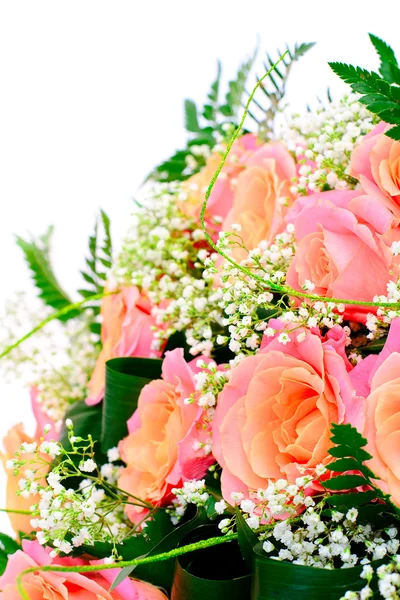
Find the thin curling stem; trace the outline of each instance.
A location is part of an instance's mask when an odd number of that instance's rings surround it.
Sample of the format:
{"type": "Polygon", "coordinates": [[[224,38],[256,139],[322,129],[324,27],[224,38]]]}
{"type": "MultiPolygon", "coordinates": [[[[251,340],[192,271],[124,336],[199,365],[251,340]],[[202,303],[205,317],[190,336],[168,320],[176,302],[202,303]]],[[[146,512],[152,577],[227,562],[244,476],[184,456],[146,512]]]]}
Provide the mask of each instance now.
{"type": "Polygon", "coordinates": [[[48,323],[84,306],[86,304],[101,299],[106,296],[115,294],[118,291],[112,291],[98,294],[88,297],[78,302],[69,305],[60,310],[53,313],[15,342],[7,347],[0,354],[0,359],[9,354],[10,352],[43,328],[48,323]]]}
{"type": "Polygon", "coordinates": [[[257,82],[252,91],[248,99],[240,122],[228,144],[226,150],[218,167],[206,191],[200,214],[200,218],[202,227],[205,237],[212,248],[226,260],[243,273],[259,282],[269,290],[285,295],[317,301],[330,302],[337,304],[344,304],[356,306],[397,308],[400,307],[400,302],[395,303],[387,302],[359,301],[350,299],[327,297],[307,293],[295,290],[287,286],[280,286],[270,281],[266,280],[235,261],[215,244],[208,232],[205,221],[205,215],[207,208],[207,204],[216,181],[224,166],[227,158],[235,141],[238,137],[243,127],[246,118],[249,113],[249,108],[256,92],[263,82],[276,68],[286,55],[288,51],[282,54],[278,60],[257,82]]]}
{"type": "Polygon", "coordinates": [[[70,566],[66,567],[55,565],[38,566],[29,568],[21,572],[16,579],[17,588],[23,600],[30,600],[24,588],[23,577],[35,572],[53,572],[66,573],[70,572],[79,573],[83,573],[96,572],[104,570],[136,566],[164,561],[195,551],[229,542],[237,539],[237,533],[232,533],[221,537],[215,537],[204,540],[173,549],[167,552],[152,556],[147,556],[127,561],[121,561],[117,563],[96,565],[70,566]]]}

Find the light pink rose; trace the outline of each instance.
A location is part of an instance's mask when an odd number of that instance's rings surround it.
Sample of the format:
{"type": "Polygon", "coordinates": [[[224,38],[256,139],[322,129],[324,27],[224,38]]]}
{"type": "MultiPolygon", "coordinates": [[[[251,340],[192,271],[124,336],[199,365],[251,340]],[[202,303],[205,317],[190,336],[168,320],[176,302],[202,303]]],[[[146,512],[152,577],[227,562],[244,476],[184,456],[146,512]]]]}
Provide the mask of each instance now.
{"type": "MultiPolygon", "coordinates": [[[[364,194],[362,190],[323,192],[297,201],[288,217],[289,222],[294,222],[297,251],[289,268],[286,281],[289,286],[303,292],[307,279],[316,285],[314,291],[317,295],[362,301],[372,301],[374,296],[387,293],[387,282],[397,278],[397,271],[394,267],[398,260],[393,257],[389,247],[392,237],[393,214],[374,197],[364,194]]],[[[365,320],[365,312],[371,312],[371,308],[347,306],[347,316],[355,320],[365,320]]]]}
{"type": "Polygon", "coordinates": [[[146,297],[140,293],[136,286],[124,288],[117,294],[103,297],[101,312],[103,318],[101,335],[102,343],[102,350],[99,356],[91,379],[88,385],[89,395],[87,402],[90,406],[101,401],[104,393],[105,375],[105,363],[110,359],[118,357],[128,357],[132,356],[143,357],[156,357],[161,354],[151,349],[153,337],[152,327],[155,326],[155,320],[152,316],[150,304],[146,297]]]}
{"type": "MultiPolygon", "coordinates": [[[[277,341],[277,335],[254,356],[247,357],[232,370],[230,380],[219,396],[213,422],[213,453],[222,468],[222,492],[226,502],[231,502],[231,492],[247,493],[267,486],[270,479],[287,478],[290,482],[300,475],[298,465],[312,473],[316,466],[328,459],[331,424],[349,422],[358,427],[364,427],[364,398],[358,397],[347,372],[351,367],[344,355],[345,336],[338,325],[324,339],[308,330],[299,329],[288,331],[291,341],[285,345],[277,341]],[[303,341],[298,341],[297,336],[303,332],[307,335],[303,341]]],[[[272,324],[275,329],[283,328],[281,323],[277,321],[272,324]]]]}
{"type": "MultiPolygon", "coordinates": [[[[119,487],[136,497],[156,505],[162,505],[170,500],[172,488],[181,486],[184,481],[201,478],[214,461],[211,455],[206,455],[203,449],[194,450],[194,442],[206,443],[210,433],[204,421],[205,412],[196,402],[190,403],[185,402],[195,391],[194,367],[186,363],[181,347],[167,353],[162,366],[162,379],[152,381],[143,388],[139,397],[137,409],[128,422],[129,435],[119,444],[121,458],[128,465],[123,471],[119,481],[119,487]]],[[[141,509],[134,506],[127,506],[127,514],[133,522],[140,516],[141,509]]]]}
{"type": "MultiPolygon", "coordinates": [[[[30,600],[41,600],[45,599],[58,600],[166,600],[166,596],[157,588],[150,584],[133,580],[127,578],[112,592],[108,591],[110,585],[121,569],[111,569],[109,570],[83,574],[71,572],[49,572],[37,571],[23,576],[23,583],[30,600]]],[[[0,600],[20,600],[20,595],[16,586],[16,578],[23,571],[29,568],[54,564],[62,566],[77,566],[90,564],[80,559],[60,558],[52,560],[49,555],[49,551],[44,548],[36,541],[23,540],[23,551],[19,550],[14,554],[10,556],[5,573],[0,578],[0,600]]],[[[97,564],[102,561],[94,561],[91,564],[97,564]]]]}
{"type": "Polygon", "coordinates": [[[390,127],[387,123],[381,122],[366,136],[358,147],[353,152],[350,165],[351,169],[350,174],[360,181],[365,190],[379,198],[381,202],[391,210],[396,217],[400,217],[400,143],[388,137],[385,133],[390,127]]]}

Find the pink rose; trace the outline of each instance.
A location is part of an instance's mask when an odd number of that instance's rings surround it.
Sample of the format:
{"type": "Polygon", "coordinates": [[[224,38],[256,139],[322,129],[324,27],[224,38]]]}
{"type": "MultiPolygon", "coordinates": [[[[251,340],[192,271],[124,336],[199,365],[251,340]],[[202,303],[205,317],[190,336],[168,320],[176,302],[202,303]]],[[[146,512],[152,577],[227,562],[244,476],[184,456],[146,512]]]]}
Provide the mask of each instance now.
{"type": "MultiPolygon", "coordinates": [[[[296,167],[292,157],[281,143],[270,143],[260,147],[245,161],[243,171],[237,175],[232,207],[223,224],[223,231],[230,231],[233,223],[241,225],[240,235],[244,242],[245,247],[250,250],[257,246],[261,240],[270,240],[283,229],[287,207],[291,201],[290,187],[291,179],[296,176],[296,167]]],[[[235,259],[245,258],[245,251],[235,250],[235,259]]]]}
{"type": "Polygon", "coordinates": [[[374,193],[381,201],[386,206],[391,210],[396,217],[400,217],[400,142],[391,139],[384,133],[391,127],[382,121],[366,136],[358,147],[353,152],[350,165],[351,169],[350,174],[361,181],[363,187],[370,193],[374,193]]]}
{"type": "MultiPolygon", "coordinates": [[[[266,488],[270,479],[287,478],[290,482],[300,475],[299,465],[312,473],[317,465],[327,460],[330,441],[331,424],[349,422],[359,427],[363,427],[364,409],[364,398],[357,397],[347,371],[351,368],[344,356],[345,337],[340,327],[336,326],[325,339],[305,329],[288,330],[291,341],[284,345],[274,338],[254,356],[247,357],[232,370],[230,380],[219,396],[213,422],[213,453],[222,468],[222,492],[226,501],[231,502],[231,492],[248,493],[259,488],[266,488]],[[305,333],[306,337],[301,341],[297,340],[299,333],[305,333]]],[[[278,321],[271,325],[278,330],[283,325],[278,321]]]]}
{"type": "Polygon", "coordinates": [[[359,363],[350,374],[351,379],[358,392],[366,397],[366,408],[365,427],[361,430],[368,441],[366,449],[373,457],[367,464],[379,479],[375,483],[386,493],[391,494],[393,501],[400,506],[400,465],[398,451],[400,440],[400,319],[398,318],[392,322],[387,340],[383,349],[379,355],[370,355],[359,363]]]}
{"type": "MultiPolygon", "coordinates": [[[[286,281],[289,286],[300,291],[305,290],[306,280],[310,281],[315,285],[314,292],[319,295],[361,301],[372,301],[374,296],[387,293],[387,283],[397,275],[391,272],[395,260],[388,246],[391,240],[392,213],[374,197],[363,194],[363,190],[323,192],[297,201],[287,219],[294,223],[297,251],[289,268],[286,281]]],[[[356,320],[365,320],[364,312],[371,312],[370,308],[347,306],[347,315],[356,320]]]]}
{"type": "Polygon", "coordinates": [[[103,297],[101,312],[103,318],[101,335],[102,341],[102,350],[99,356],[91,379],[88,385],[89,396],[86,402],[90,405],[97,404],[102,398],[104,392],[105,376],[105,364],[110,358],[135,356],[142,357],[156,357],[161,354],[152,350],[151,346],[153,338],[152,326],[155,326],[155,321],[151,314],[151,307],[145,296],[141,294],[136,286],[124,288],[117,294],[103,297]]]}
{"type": "MultiPolygon", "coordinates": [[[[194,442],[206,443],[210,433],[204,425],[204,411],[195,402],[191,403],[184,402],[195,392],[194,369],[183,359],[183,350],[179,348],[166,353],[162,368],[162,379],[152,381],[143,388],[139,397],[137,409],[128,422],[129,434],[119,445],[122,460],[127,464],[119,480],[119,487],[132,495],[156,505],[162,505],[170,500],[172,488],[181,486],[184,481],[201,478],[214,461],[211,455],[206,455],[203,449],[194,450],[194,442]]],[[[126,512],[131,520],[135,521],[141,509],[129,505],[126,512]]]]}
{"type": "MultiPolygon", "coordinates": [[[[42,600],[46,598],[56,600],[166,600],[166,596],[157,588],[147,583],[137,581],[127,578],[111,593],[108,590],[112,582],[121,570],[116,568],[108,570],[83,574],[72,572],[49,572],[37,571],[23,576],[23,583],[30,600],[42,600]]],[[[54,564],[62,566],[72,566],[87,565],[88,563],[81,559],[59,558],[52,560],[49,555],[49,551],[40,546],[39,542],[23,540],[23,551],[19,550],[9,558],[5,573],[0,578],[0,597],[4,600],[20,600],[20,595],[16,586],[16,578],[23,571],[29,568],[54,564]]],[[[99,564],[98,560],[90,564],[99,564]]]]}

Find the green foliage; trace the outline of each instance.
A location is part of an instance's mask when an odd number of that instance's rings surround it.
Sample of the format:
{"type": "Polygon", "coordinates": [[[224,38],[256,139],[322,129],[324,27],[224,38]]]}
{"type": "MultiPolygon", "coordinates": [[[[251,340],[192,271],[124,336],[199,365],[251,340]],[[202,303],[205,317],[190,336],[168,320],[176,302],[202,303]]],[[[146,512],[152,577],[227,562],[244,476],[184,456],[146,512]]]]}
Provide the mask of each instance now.
{"type": "MultiPolygon", "coordinates": [[[[63,290],[54,273],[50,258],[51,240],[54,228],[51,225],[44,234],[37,238],[25,239],[19,236],[16,237],[17,244],[23,252],[26,261],[31,271],[34,283],[39,291],[39,296],[45,305],[53,308],[58,311],[70,305],[72,302],[67,293],[63,290]]],[[[65,315],[59,317],[60,321],[65,321],[80,314],[80,311],[74,310],[65,315]]]]}
{"type": "MultiPolygon", "coordinates": [[[[275,68],[268,76],[268,78],[261,88],[267,98],[268,104],[265,106],[259,102],[254,102],[257,107],[261,112],[261,122],[253,113],[249,113],[252,118],[259,124],[262,135],[267,138],[271,132],[276,114],[281,107],[281,103],[286,93],[286,86],[293,64],[308,52],[316,43],[308,43],[296,44],[292,50],[287,46],[288,53],[282,61],[280,66],[275,68]]],[[[264,67],[267,72],[276,62],[267,52],[264,67]]],[[[283,54],[278,48],[277,53],[277,58],[283,54]]]]}
{"type": "Polygon", "coordinates": [[[390,83],[400,84],[400,71],[394,51],[388,44],[373,34],[369,34],[370,39],[378,54],[381,62],[380,65],[380,72],[383,78],[390,83]]]}
{"type": "Polygon", "coordinates": [[[255,55],[240,66],[235,78],[228,83],[228,89],[224,101],[220,103],[221,73],[221,62],[217,62],[217,74],[208,94],[206,103],[200,109],[192,99],[184,100],[184,108],[185,126],[189,136],[186,148],[179,150],[167,160],[158,165],[149,177],[163,182],[178,181],[183,181],[202,168],[205,164],[205,156],[194,151],[195,146],[207,146],[212,149],[217,142],[217,137],[224,133],[223,125],[227,123],[238,124],[238,112],[243,103],[243,98],[247,78],[254,61],[255,55]]]}
{"type": "MultiPolygon", "coordinates": [[[[94,232],[89,238],[89,256],[85,260],[87,269],[80,272],[87,285],[84,289],[79,289],[78,292],[83,298],[87,298],[93,295],[103,293],[108,271],[112,265],[112,245],[110,229],[110,219],[102,209],[100,212],[100,219],[96,219],[94,232]]],[[[91,307],[97,315],[99,311],[98,305],[91,307]]]]}
{"type": "Polygon", "coordinates": [[[244,560],[248,568],[251,569],[253,557],[253,549],[258,543],[258,537],[246,522],[239,508],[236,506],[236,524],[238,536],[238,540],[241,553],[244,560]]]}
{"type": "Polygon", "coordinates": [[[325,501],[331,506],[339,510],[362,506],[366,508],[370,502],[379,500],[385,502],[377,504],[376,514],[391,512],[396,518],[400,517],[400,509],[392,503],[389,495],[382,492],[376,485],[378,478],[365,463],[373,457],[364,449],[368,442],[357,430],[349,424],[333,424],[331,430],[332,434],[331,441],[336,445],[329,450],[329,454],[336,459],[328,465],[327,469],[333,473],[343,473],[322,482],[327,491],[342,492],[362,487],[369,488],[367,491],[327,495],[325,501]]]}
{"type": "Polygon", "coordinates": [[[385,133],[394,140],[400,140],[400,70],[393,50],[384,42],[370,33],[370,38],[379,55],[381,62],[379,73],[371,72],[361,68],[337,62],[329,63],[333,71],[344,81],[350,85],[353,91],[361,95],[360,102],[366,105],[367,109],[384,121],[395,126],[385,133]]]}
{"type": "Polygon", "coordinates": [[[6,534],[0,533],[0,576],[3,574],[6,568],[9,556],[14,553],[22,547],[12,538],[6,534]]]}
{"type": "Polygon", "coordinates": [[[116,446],[128,433],[127,422],[137,408],[138,399],[142,388],[152,380],[161,378],[162,360],[156,359],[129,357],[122,357],[109,360],[106,364],[106,381],[104,399],[102,405],[102,419],[101,436],[97,439],[101,440],[102,451],[105,452],[109,449],[116,446]]]}

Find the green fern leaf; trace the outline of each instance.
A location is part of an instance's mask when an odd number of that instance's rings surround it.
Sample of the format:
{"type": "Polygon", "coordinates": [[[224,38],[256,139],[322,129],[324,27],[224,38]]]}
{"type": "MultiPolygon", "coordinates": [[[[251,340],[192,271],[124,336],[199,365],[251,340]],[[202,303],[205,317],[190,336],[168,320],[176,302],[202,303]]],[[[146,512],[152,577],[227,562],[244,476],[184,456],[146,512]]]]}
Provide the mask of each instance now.
{"type": "Polygon", "coordinates": [[[196,103],[192,100],[186,98],[184,102],[185,120],[185,126],[188,132],[198,133],[200,130],[198,119],[198,113],[196,103]]]}
{"type": "Polygon", "coordinates": [[[378,54],[381,62],[379,70],[383,78],[390,83],[400,84],[400,69],[393,49],[385,42],[373,34],[369,34],[370,39],[378,54]]]}
{"type": "MultiPolygon", "coordinates": [[[[31,271],[32,277],[36,287],[39,291],[38,295],[45,304],[57,310],[64,308],[73,302],[68,295],[62,288],[57,279],[53,271],[50,258],[51,239],[53,231],[52,225],[42,236],[37,239],[32,238],[28,240],[18,236],[16,238],[17,245],[20,247],[24,254],[25,259],[31,271]]],[[[60,317],[60,321],[66,321],[80,314],[80,311],[72,311],[66,315],[60,317]]]]}

